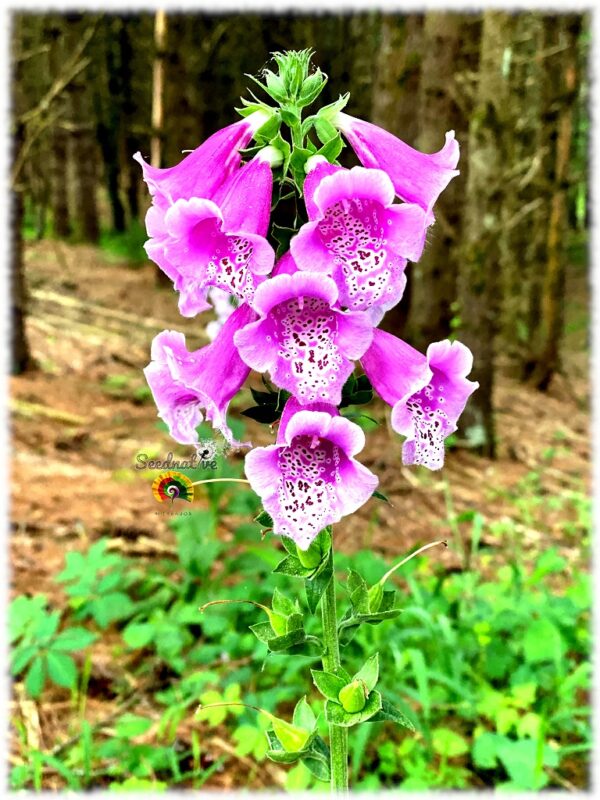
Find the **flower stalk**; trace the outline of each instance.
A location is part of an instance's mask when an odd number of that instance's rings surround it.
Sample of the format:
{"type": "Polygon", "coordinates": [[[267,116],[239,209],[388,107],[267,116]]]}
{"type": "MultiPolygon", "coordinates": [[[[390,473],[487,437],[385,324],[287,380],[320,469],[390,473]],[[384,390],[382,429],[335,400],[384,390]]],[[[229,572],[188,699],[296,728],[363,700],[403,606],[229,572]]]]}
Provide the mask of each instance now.
{"type": "MultiPolygon", "coordinates": [[[[325,651],[322,658],[323,670],[335,674],[339,671],[341,665],[340,657],[336,605],[335,577],[333,574],[322,599],[322,611],[323,639],[325,646],[325,651]]],[[[329,722],[331,780],[330,785],[333,794],[346,794],[348,790],[348,729],[329,722]]]]}

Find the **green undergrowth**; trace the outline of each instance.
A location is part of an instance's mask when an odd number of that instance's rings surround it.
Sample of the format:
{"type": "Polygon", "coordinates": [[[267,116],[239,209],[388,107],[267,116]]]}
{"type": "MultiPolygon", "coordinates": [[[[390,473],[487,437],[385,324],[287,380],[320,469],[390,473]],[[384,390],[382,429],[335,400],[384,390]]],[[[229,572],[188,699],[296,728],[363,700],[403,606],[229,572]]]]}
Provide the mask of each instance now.
{"type": "MultiPolygon", "coordinates": [[[[270,652],[249,628],[265,618],[255,606],[241,603],[215,605],[201,612],[199,607],[213,600],[251,600],[267,604],[275,589],[301,603],[307,636],[319,629],[296,579],[272,571],[282,557],[281,544],[270,536],[261,542],[260,525],[248,521],[260,511],[256,496],[240,484],[210,484],[199,490],[201,508],[179,504],[171,523],[176,556],[141,560],[115,552],[107,538],[96,541],[84,552],[67,552],[63,570],[54,577],[67,598],[64,607],[53,607],[44,595],[18,596],[11,604],[12,674],[26,696],[50,707],[57,697],[70,703],[69,723],[55,741],[34,742],[21,716],[14,718],[18,756],[10,775],[12,790],[46,788],[47,781],[73,789],[104,788],[144,791],[213,786],[220,770],[239,770],[238,786],[252,786],[257,771],[267,770],[268,722],[251,709],[232,705],[198,711],[198,706],[241,701],[289,719],[296,699],[304,694],[317,715],[322,705],[310,678],[310,668],[319,669],[320,657],[308,648],[292,658],[270,652]],[[104,685],[93,669],[98,652],[110,653],[112,678],[104,685]],[[89,713],[89,697],[110,698],[111,716],[97,719],[89,713]],[[229,750],[217,752],[210,746],[216,725],[229,750]]],[[[590,578],[586,572],[569,564],[557,547],[545,547],[532,556],[513,546],[521,525],[536,525],[535,480],[531,479],[513,499],[514,514],[501,531],[474,510],[448,520],[461,533],[463,569],[449,572],[431,554],[412,560],[393,577],[401,612],[395,619],[360,627],[342,650],[343,666],[352,675],[375,650],[380,658],[379,688],[415,726],[416,733],[383,721],[350,729],[351,781],[357,789],[500,788],[522,791],[585,784],[590,745],[590,578]],[[507,544],[500,552],[485,544],[488,532],[503,536],[507,544]]],[[[335,557],[341,616],[350,602],[345,588],[348,571],[357,566],[369,585],[378,581],[391,564],[367,550],[335,557]]],[[[301,762],[286,771],[285,789],[325,789],[301,762]]],[[[194,481],[207,477],[240,477],[241,465],[219,456],[216,470],[186,471],[194,481]]],[[[573,498],[564,497],[565,525],[589,525],[589,514],[573,514],[573,498]]],[[[317,723],[320,736],[327,737],[327,724],[321,716],[317,723]]]]}

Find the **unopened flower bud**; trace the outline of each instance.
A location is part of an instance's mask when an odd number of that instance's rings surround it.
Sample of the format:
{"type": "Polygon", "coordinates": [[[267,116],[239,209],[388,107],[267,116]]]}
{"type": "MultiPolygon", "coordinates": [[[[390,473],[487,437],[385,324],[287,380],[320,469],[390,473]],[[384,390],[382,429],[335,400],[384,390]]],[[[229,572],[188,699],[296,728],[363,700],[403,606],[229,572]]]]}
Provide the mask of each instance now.
{"type": "Polygon", "coordinates": [[[344,710],[350,713],[358,712],[364,709],[368,695],[368,691],[363,680],[355,680],[341,689],[338,695],[338,699],[344,710]]]}
{"type": "Polygon", "coordinates": [[[265,161],[270,164],[271,167],[279,167],[283,162],[283,154],[276,147],[269,145],[260,150],[257,156],[261,161],[265,161]]]}

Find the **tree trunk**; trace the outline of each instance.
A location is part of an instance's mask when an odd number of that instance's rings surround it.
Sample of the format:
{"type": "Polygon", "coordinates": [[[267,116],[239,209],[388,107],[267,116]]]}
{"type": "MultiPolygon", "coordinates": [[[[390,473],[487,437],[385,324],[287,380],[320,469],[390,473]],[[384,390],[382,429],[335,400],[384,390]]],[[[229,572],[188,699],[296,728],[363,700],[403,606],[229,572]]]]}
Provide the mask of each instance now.
{"type": "Polygon", "coordinates": [[[124,17],[121,21],[118,39],[119,47],[119,59],[123,100],[123,122],[125,127],[124,144],[124,165],[123,170],[126,187],[126,197],[130,223],[139,218],[139,166],[133,159],[134,153],[140,149],[140,143],[136,135],[131,131],[135,117],[136,104],[132,78],[132,63],[134,54],[131,34],[135,34],[138,20],[134,18],[124,17]]]}
{"type": "MultiPolygon", "coordinates": [[[[164,64],[167,35],[167,19],[165,11],[159,10],[155,13],[154,32],[155,55],[153,65],[152,96],[151,124],[152,128],[151,147],[151,164],[156,167],[161,167],[163,126],[164,80],[164,64]]],[[[157,285],[167,287],[171,285],[171,281],[163,271],[157,267],[155,275],[157,285]]]]}
{"type": "MultiPolygon", "coordinates": [[[[67,190],[66,181],[68,158],[68,132],[59,124],[54,124],[52,130],[51,157],[50,161],[51,183],[51,202],[53,226],[53,231],[56,236],[63,238],[68,237],[72,230],[69,203],[69,194],[67,190]]],[[[59,74],[66,57],[65,32],[64,16],[52,16],[48,34],[51,40],[49,57],[51,77],[56,78],[59,74]]]]}
{"type": "Polygon", "coordinates": [[[548,70],[549,90],[546,100],[546,109],[549,115],[556,109],[556,126],[551,135],[554,167],[551,179],[551,193],[550,210],[545,238],[546,250],[546,259],[539,300],[539,318],[532,332],[531,355],[527,368],[530,384],[541,390],[546,390],[560,365],[560,343],[563,329],[566,258],[565,238],[568,226],[567,211],[567,194],[569,186],[568,170],[573,136],[573,111],[577,96],[577,43],[582,19],[578,16],[563,16],[558,26],[555,20],[548,23],[552,37],[549,43],[562,45],[562,49],[554,56],[554,63],[548,70]]]}
{"type": "Polygon", "coordinates": [[[86,122],[90,117],[85,109],[86,99],[82,93],[85,89],[82,85],[73,86],[72,99],[73,112],[75,123],[75,128],[72,135],[72,149],[75,177],[75,195],[78,223],[78,234],[85,242],[96,243],[99,238],[100,231],[96,193],[98,181],[96,169],[98,158],[94,140],[92,126],[86,122]]]}
{"type": "Polygon", "coordinates": [[[152,125],[151,154],[151,164],[156,167],[161,167],[161,162],[163,115],[164,75],[164,61],[167,30],[167,17],[164,11],[158,10],[155,15],[154,37],[155,49],[155,57],[153,67],[152,106],[152,114],[151,119],[152,125]]]}
{"type": "MultiPolygon", "coordinates": [[[[436,223],[428,232],[428,242],[420,261],[412,267],[412,285],[408,339],[417,349],[425,350],[430,342],[446,338],[451,333],[452,306],[455,299],[459,257],[456,245],[460,223],[465,182],[464,175],[455,178],[443,192],[435,207],[436,223]]],[[[425,17],[422,38],[423,61],[418,104],[420,111],[421,129],[417,145],[423,152],[434,152],[441,148],[445,131],[454,129],[459,140],[466,127],[463,116],[455,102],[457,87],[454,76],[458,68],[458,59],[465,32],[462,18],[454,12],[428,12],[425,17]]]]}
{"type": "Polygon", "coordinates": [[[506,103],[507,81],[503,71],[505,53],[512,40],[514,18],[507,13],[487,10],[484,14],[480,51],[480,63],[474,110],[469,127],[469,158],[463,230],[463,248],[458,285],[460,313],[459,337],[473,352],[474,366],[471,378],[480,382],[479,389],[473,394],[462,417],[462,426],[473,446],[484,455],[494,458],[496,445],[493,409],[494,365],[498,304],[498,267],[500,260],[500,236],[499,211],[502,201],[505,158],[503,138],[506,103]]]}
{"type": "Polygon", "coordinates": [[[11,238],[11,372],[16,375],[21,374],[33,365],[26,334],[25,322],[26,314],[26,293],[24,275],[22,226],[23,222],[23,193],[18,189],[13,189],[12,193],[11,238]]]}
{"type": "MultiPolygon", "coordinates": [[[[411,14],[405,17],[395,14],[383,14],[381,20],[381,38],[378,50],[372,94],[371,120],[376,124],[396,135],[412,146],[416,145],[419,132],[419,115],[416,111],[421,73],[423,22],[423,15],[411,14]]],[[[413,265],[409,263],[406,269],[407,285],[401,302],[386,314],[380,327],[399,336],[403,334],[412,303],[413,281],[412,277],[413,265]]]]}
{"type": "Polygon", "coordinates": [[[537,14],[518,14],[515,23],[515,44],[511,52],[507,94],[506,148],[509,155],[505,172],[505,189],[501,214],[503,234],[500,241],[500,272],[502,305],[499,322],[505,365],[520,374],[527,352],[531,335],[528,305],[534,283],[538,297],[537,279],[538,267],[545,259],[545,237],[543,233],[548,215],[547,175],[552,170],[545,140],[546,128],[542,115],[541,88],[544,84],[547,59],[544,54],[543,17],[537,14]]]}
{"type": "MultiPolygon", "coordinates": [[[[11,199],[12,213],[10,222],[11,248],[10,260],[11,276],[10,290],[11,294],[11,373],[17,375],[34,366],[26,334],[25,318],[26,314],[26,293],[24,275],[23,236],[23,188],[21,184],[11,187],[11,199]]],[[[20,74],[21,65],[19,58],[21,51],[20,40],[21,18],[14,22],[11,38],[11,47],[14,67],[12,77],[12,107],[16,120],[22,115],[24,110],[24,100],[21,93],[20,74]]],[[[12,158],[14,163],[23,145],[25,132],[23,122],[17,121],[13,129],[12,158]]]]}

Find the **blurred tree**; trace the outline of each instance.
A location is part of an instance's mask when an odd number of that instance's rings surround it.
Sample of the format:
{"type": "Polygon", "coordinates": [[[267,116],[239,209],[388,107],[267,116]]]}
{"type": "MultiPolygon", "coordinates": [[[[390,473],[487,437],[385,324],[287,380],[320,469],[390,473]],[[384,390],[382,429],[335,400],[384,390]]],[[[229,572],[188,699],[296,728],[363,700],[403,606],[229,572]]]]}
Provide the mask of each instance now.
{"type": "MultiPolygon", "coordinates": [[[[86,64],[70,85],[72,153],[74,172],[75,196],[75,206],[74,210],[77,220],[78,235],[87,242],[95,243],[99,240],[100,228],[97,198],[99,157],[93,113],[92,94],[89,90],[90,71],[88,58],[86,64]]],[[[98,20],[85,14],[78,13],[66,15],[66,41],[69,52],[84,38],[93,37],[98,20]]]]}
{"type": "Polygon", "coordinates": [[[166,53],[167,29],[167,16],[164,10],[156,10],[154,21],[154,43],[155,49],[152,80],[152,105],[151,120],[152,128],[151,151],[151,164],[156,167],[161,167],[162,139],[163,134],[164,84],[164,61],[166,53]]]}
{"type": "Polygon", "coordinates": [[[125,61],[122,49],[122,30],[125,24],[122,18],[114,16],[103,16],[100,21],[98,31],[94,41],[95,47],[93,66],[94,109],[95,113],[97,140],[101,148],[105,179],[112,219],[112,227],[117,231],[124,231],[126,227],[125,210],[120,191],[120,179],[122,168],[120,152],[124,131],[124,109],[126,86],[129,74],[129,64],[125,61]]]}
{"type": "MultiPolygon", "coordinates": [[[[416,347],[424,351],[430,342],[446,338],[451,330],[452,308],[456,295],[456,284],[459,260],[459,239],[463,196],[465,188],[465,178],[464,173],[452,181],[442,194],[435,207],[436,224],[428,231],[428,242],[420,261],[412,267],[412,290],[408,324],[410,341],[416,347]]],[[[456,102],[457,90],[455,75],[461,67],[460,52],[466,38],[463,18],[454,12],[431,12],[426,13],[422,34],[422,47],[423,57],[418,99],[420,130],[417,141],[418,148],[424,152],[438,151],[443,143],[443,135],[446,130],[454,129],[460,143],[466,139],[466,118],[456,102]]]]}
{"type": "MultiPolygon", "coordinates": [[[[25,328],[26,304],[26,293],[24,273],[23,240],[23,185],[17,176],[12,182],[10,199],[11,211],[11,314],[11,374],[20,374],[33,365],[25,328]]],[[[20,15],[14,17],[11,35],[11,51],[13,67],[12,94],[13,123],[12,130],[12,153],[13,169],[25,143],[26,128],[22,118],[25,108],[25,99],[22,92],[21,75],[24,57],[21,46],[23,19],[20,15]]]]}
{"type": "MultiPolygon", "coordinates": [[[[416,146],[420,128],[420,114],[415,113],[419,91],[423,53],[422,43],[424,15],[410,14],[405,17],[395,14],[382,14],[380,26],[380,40],[374,48],[377,54],[372,92],[372,102],[370,116],[373,122],[398,136],[412,146],[416,146]]],[[[407,264],[407,284],[402,302],[386,314],[381,327],[397,335],[403,335],[412,302],[413,282],[413,264],[407,264]]]]}
{"type": "Polygon", "coordinates": [[[545,257],[537,266],[543,267],[543,273],[532,283],[533,293],[531,300],[531,331],[529,357],[525,365],[525,373],[532,385],[541,390],[546,389],[560,365],[559,353],[564,317],[564,300],[567,254],[566,250],[567,212],[567,195],[570,184],[569,163],[573,138],[573,114],[578,92],[578,56],[577,43],[581,28],[581,17],[577,15],[563,15],[557,19],[546,18],[544,22],[545,38],[544,44],[550,54],[542,86],[542,124],[540,131],[550,156],[549,183],[549,216],[542,230],[545,257]]]}
{"type": "MultiPolygon", "coordinates": [[[[69,142],[69,135],[64,125],[57,123],[52,126],[51,133],[51,144],[52,152],[50,163],[51,198],[53,229],[55,235],[62,238],[68,237],[72,229],[69,202],[69,193],[66,186],[66,177],[69,160],[68,146],[69,142]]],[[[65,37],[66,19],[61,15],[52,15],[47,18],[48,22],[47,34],[50,39],[50,73],[53,80],[57,78],[65,61],[67,50],[65,37]]],[[[67,99],[65,94],[57,100],[62,109],[60,114],[64,116],[67,99]]]]}
{"type": "Polygon", "coordinates": [[[460,322],[459,337],[473,351],[474,365],[471,377],[480,383],[479,389],[470,399],[462,419],[462,426],[474,447],[483,454],[494,457],[496,444],[493,405],[495,340],[498,312],[498,267],[500,260],[500,213],[503,194],[503,175],[507,157],[504,138],[508,83],[504,67],[506,50],[511,46],[515,21],[509,13],[487,10],[484,15],[480,47],[480,61],[473,114],[470,120],[468,170],[462,232],[462,254],[458,284],[460,322]]]}
{"type": "Polygon", "coordinates": [[[540,88],[542,84],[545,66],[543,18],[538,14],[522,13],[515,16],[515,31],[512,49],[506,51],[505,67],[508,72],[507,105],[505,139],[510,139],[509,150],[510,156],[504,176],[505,188],[501,210],[500,269],[502,303],[499,322],[503,353],[509,365],[520,375],[531,334],[528,305],[533,283],[539,277],[545,258],[545,245],[543,231],[548,215],[547,174],[549,170],[549,153],[545,137],[540,88]]]}

